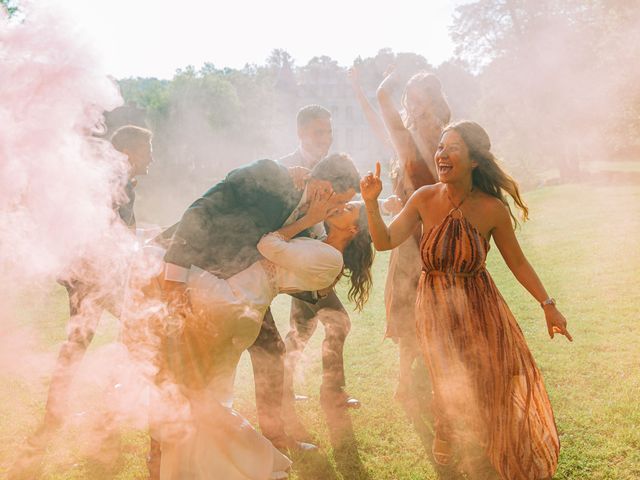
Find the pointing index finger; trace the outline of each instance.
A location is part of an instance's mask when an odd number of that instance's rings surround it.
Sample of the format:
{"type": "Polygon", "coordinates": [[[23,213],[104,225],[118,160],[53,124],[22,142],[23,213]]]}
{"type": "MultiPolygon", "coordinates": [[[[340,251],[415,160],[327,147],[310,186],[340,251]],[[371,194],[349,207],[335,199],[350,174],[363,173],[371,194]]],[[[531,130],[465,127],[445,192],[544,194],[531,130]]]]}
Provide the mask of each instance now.
{"type": "Polygon", "coordinates": [[[375,172],[375,178],[380,178],[381,170],[381,166],[379,160],[377,163],[376,161],[375,172]]]}
{"type": "Polygon", "coordinates": [[[573,338],[566,328],[565,328],[563,333],[570,342],[573,342],[573,338]]]}

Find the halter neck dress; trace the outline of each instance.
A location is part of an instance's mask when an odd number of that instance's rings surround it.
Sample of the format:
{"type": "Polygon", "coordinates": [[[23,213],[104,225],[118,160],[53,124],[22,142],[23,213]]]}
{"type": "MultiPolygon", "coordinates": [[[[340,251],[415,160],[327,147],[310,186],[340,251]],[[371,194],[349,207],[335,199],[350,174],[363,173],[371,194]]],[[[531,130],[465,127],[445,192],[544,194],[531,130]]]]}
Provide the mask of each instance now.
{"type": "Polygon", "coordinates": [[[456,442],[470,439],[483,448],[495,470],[505,480],[530,480],[551,478],[557,469],[560,444],[552,408],[539,370],[529,350],[522,332],[513,315],[485,267],[485,260],[490,247],[489,241],[466,219],[460,207],[452,202],[453,208],[439,224],[424,232],[420,246],[423,270],[420,279],[416,306],[418,338],[431,376],[433,391],[433,409],[436,431],[441,438],[456,442]]]}

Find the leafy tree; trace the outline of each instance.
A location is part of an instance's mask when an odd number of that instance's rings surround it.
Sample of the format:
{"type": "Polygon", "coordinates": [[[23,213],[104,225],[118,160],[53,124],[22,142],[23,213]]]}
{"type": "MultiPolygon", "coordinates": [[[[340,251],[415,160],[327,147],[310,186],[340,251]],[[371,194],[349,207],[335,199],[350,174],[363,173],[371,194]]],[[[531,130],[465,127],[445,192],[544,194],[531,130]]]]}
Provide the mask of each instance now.
{"type": "Polygon", "coordinates": [[[237,115],[239,107],[239,101],[235,87],[219,72],[207,69],[196,72],[194,68],[190,67],[176,74],[169,90],[169,99],[173,116],[195,111],[202,113],[213,129],[229,126],[237,115]]]}
{"type": "Polygon", "coordinates": [[[277,71],[283,68],[289,67],[293,67],[295,62],[291,56],[286,50],[282,49],[274,49],[271,53],[267,59],[267,67],[274,71],[277,71]]]}
{"type": "Polygon", "coordinates": [[[156,120],[168,113],[171,82],[167,80],[161,80],[154,78],[130,78],[120,80],[119,84],[122,96],[126,99],[128,103],[132,103],[146,110],[152,120],[156,120]]]}
{"type": "Polygon", "coordinates": [[[310,59],[306,66],[303,67],[298,70],[298,74],[303,83],[308,84],[314,84],[320,82],[325,82],[330,79],[344,74],[345,68],[339,66],[338,62],[327,56],[323,55],[324,56],[317,56],[310,59]]]}
{"type": "Polygon", "coordinates": [[[19,9],[16,2],[13,0],[0,0],[0,6],[5,11],[9,18],[13,17],[17,12],[18,14],[19,9]]]}
{"type": "Polygon", "coordinates": [[[434,72],[440,80],[446,97],[452,111],[452,119],[472,118],[475,113],[475,108],[481,96],[481,90],[477,77],[472,73],[467,63],[459,59],[453,59],[442,63],[434,72]]]}
{"type": "Polygon", "coordinates": [[[475,116],[488,126],[503,153],[523,164],[540,168],[540,163],[557,166],[565,178],[578,175],[580,159],[598,155],[614,125],[638,88],[631,80],[638,77],[632,66],[636,64],[629,55],[624,64],[614,66],[626,52],[633,51],[638,59],[637,41],[629,42],[629,37],[635,31],[625,19],[637,19],[638,6],[616,0],[479,0],[457,7],[451,31],[458,56],[469,63],[477,73],[482,93],[475,116]],[[613,67],[620,72],[615,78],[609,73],[613,67]],[[610,103],[613,98],[620,100],[617,104],[610,103]]]}

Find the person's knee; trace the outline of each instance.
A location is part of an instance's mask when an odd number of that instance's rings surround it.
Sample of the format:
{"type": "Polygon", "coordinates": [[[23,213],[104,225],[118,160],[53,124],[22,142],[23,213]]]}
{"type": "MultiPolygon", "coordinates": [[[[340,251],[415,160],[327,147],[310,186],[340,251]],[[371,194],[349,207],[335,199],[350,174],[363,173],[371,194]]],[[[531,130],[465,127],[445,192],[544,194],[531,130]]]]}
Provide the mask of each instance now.
{"type": "Polygon", "coordinates": [[[324,313],[325,317],[323,323],[325,327],[327,337],[336,337],[344,340],[349,333],[351,328],[351,324],[349,316],[345,312],[337,310],[324,313]]]}
{"type": "Polygon", "coordinates": [[[337,343],[344,344],[344,343],[349,332],[349,328],[343,324],[334,324],[330,325],[325,325],[325,340],[331,343],[337,343]]]}
{"type": "Polygon", "coordinates": [[[252,358],[270,358],[268,359],[284,357],[286,352],[286,347],[284,341],[280,338],[273,338],[266,342],[257,342],[248,348],[248,350],[252,358]]]}
{"type": "Polygon", "coordinates": [[[317,327],[317,321],[311,321],[306,325],[302,328],[298,330],[296,339],[300,349],[304,349],[304,348],[311,338],[315,332],[317,327]]]}

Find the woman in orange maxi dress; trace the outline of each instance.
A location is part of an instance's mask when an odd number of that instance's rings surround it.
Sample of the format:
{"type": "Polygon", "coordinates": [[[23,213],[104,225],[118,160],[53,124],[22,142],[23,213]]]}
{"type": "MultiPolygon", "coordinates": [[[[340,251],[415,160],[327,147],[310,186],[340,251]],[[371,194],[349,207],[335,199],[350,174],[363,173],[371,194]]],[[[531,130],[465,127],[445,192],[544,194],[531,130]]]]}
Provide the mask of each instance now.
{"type": "Polygon", "coordinates": [[[559,332],[571,340],[564,317],[558,310],[520,248],[514,233],[515,220],[503,194],[508,192],[526,219],[528,211],[520,196],[517,183],[501,169],[492,153],[489,137],[477,123],[460,122],[445,128],[435,156],[440,183],[422,188],[414,194],[398,217],[387,227],[380,216],[376,200],[380,190],[379,169],[362,179],[361,188],[369,216],[370,229],[376,248],[382,250],[393,248],[410,234],[417,224],[422,223],[423,232],[421,244],[422,271],[416,304],[418,337],[432,379],[435,434],[432,452],[437,463],[450,463],[453,441],[469,440],[481,445],[497,474],[504,480],[534,480],[551,478],[558,467],[559,441],[552,408],[539,371],[516,321],[485,267],[491,237],[508,265],[518,280],[543,307],[550,337],[559,332]]]}

